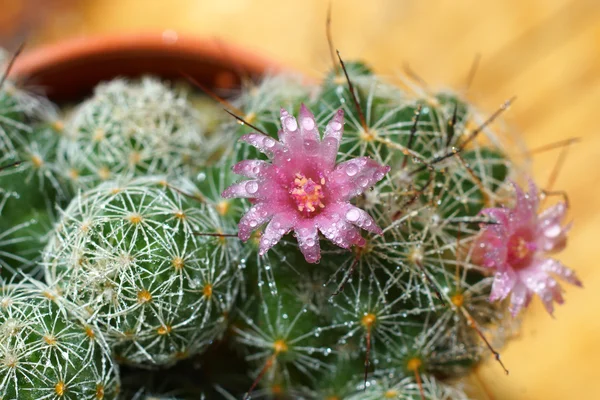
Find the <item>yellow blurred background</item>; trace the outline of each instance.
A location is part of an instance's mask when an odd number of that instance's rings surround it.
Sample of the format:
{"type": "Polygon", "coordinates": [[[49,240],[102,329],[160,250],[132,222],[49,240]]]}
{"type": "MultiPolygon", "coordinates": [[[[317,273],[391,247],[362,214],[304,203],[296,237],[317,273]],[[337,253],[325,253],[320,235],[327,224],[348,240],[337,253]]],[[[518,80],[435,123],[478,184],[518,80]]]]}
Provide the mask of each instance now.
{"type": "MultiPolygon", "coordinates": [[[[585,289],[567,287],[566,304],[555,311],[555,320],[545,313],[536,299],[528,311],[519,336],[500,352],[511,373],[507,378],[496,363],[489,362],[478,371],[478,379],[468,380],[476,399],[600,399],[600,268],[596,267],[600,260],[600,125],[600,0],[332,0],[334,42],[346,59],[362,57],[383,74],[396,74],[407,62],[432,88],[446,86],[463,89],[474,55],[481,52],[482,59],[469,93],[470,98],[483,109],[491,111],[512,95],[519,97],[505,117],[520,132],[530,148],[572,137],[583,138],[571,150],[555,186],[569,193],[574,224],[568,248],[559,256],[565,263],[575,269],[584,283],[585,289]]],[[[14,46],[26,35],[30,48],[76,36],[126,32],[174,30],[234,42],[315,77],[331,65],[324,31],[328,2],[323,0],[305,0],[297,2],[277,0],[3,0],[0,9],[0,44],[14,46]]],[[[536,155],[532,174],[541,182],[546,182],[559,153],[555,151],[536,155]]]]}

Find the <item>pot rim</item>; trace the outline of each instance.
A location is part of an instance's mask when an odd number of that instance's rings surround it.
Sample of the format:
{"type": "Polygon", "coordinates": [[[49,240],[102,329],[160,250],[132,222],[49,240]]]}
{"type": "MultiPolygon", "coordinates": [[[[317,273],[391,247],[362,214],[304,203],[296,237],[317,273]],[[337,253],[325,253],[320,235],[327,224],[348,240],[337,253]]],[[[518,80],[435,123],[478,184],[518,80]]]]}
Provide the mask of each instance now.
{"type": "Polygon", "coordinates": [[[150,32],[100,35],[72,38],[25,51],[15,61],[10,73],[11,77],[26,83],[41,86],[46,90],[49,97],[61,100],[74,97],[75,93],[81,94],[84,88],[78,89],[72,86],[96,84],[102,80],[119,76],[139,76],[145,74],[154,74],[164,78],[183,77],[183,73],[197,78],[209,71],[211,76],[208,83],[205,76],[201,81],[220,88],[228,89],[238,86],[240,81],[245,77],[261,76],[268,72],[272,73],[292,70],[253,51],[217,38],[198,37],[190,34],[181,34],[171,30],[160,32],[150,32]]]}

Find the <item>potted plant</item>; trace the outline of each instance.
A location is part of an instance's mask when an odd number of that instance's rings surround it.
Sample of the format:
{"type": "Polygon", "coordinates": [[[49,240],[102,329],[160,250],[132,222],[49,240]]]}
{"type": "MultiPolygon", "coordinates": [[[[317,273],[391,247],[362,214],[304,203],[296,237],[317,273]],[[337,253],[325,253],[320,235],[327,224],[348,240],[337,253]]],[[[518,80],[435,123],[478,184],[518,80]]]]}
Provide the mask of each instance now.
{"type": "Polygon", "coordinates": [[[150,398],[155,395],[189,398],[325,398],[330,399],[467,398],[460,387],[448,381],[464,375],[492,353],[505,371],[497,350],[512,333],[519,313],[536,293],[549,311],[562,300],[556,276],[579,286],[575,273],[546,255],[565,246],[567,228],[563,224],[567,206],[563,200],[543,208],[539,198],[545,196],[512,159],[493,123],[510,102],[486,118],[456,92],[402,89],[378,76],[364,62],[344,62],[339,55],[321,82],[309,82],[283,71],[267,73],[267,65],[226,46],[169,36],[82,41],[17,59],[12,71],[46,87],[51,100],[61,101],[61,107],[25,92],[7,78],[0,89],[0,123],[4,157],[2,175],[3,278],[0,317],[3,337],[0,396],[8,398],[150,398]],[[149,77],[124,79],[144,72],[165,79],[181,76],[203,91],[202,96],[181,85],[149,77]],[[243,79],[241,72],[266,75],[254,82],[243,79]],[[90,97],[80,98],[102,79],[90,97]]]}

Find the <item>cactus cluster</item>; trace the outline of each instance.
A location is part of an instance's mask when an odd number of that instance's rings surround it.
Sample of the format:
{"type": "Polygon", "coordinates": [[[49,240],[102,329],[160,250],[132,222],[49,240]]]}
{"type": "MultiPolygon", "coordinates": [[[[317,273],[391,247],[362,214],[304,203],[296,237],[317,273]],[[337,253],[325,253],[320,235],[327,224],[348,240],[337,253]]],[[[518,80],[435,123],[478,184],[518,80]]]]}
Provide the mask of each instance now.
{"type": "Polygon", "coordinates": [[[247,398],[351,400],[364,399],[467,399],[459,380],[489,356],[496,355],[518,326],[517,312],[537,293],[551,313],[553,302],[562,302],[558,283],[550,274],[579,285],[573,272],[544,254],[564,247],[568,228],[562,225],[567,206],[559,202],[539,214],[538,191],[532,182],[526,195],[518,185],[528,182],[524,171],[512,159],[501,129],[481,114],[458,93],[407,89],[380,77],[361,61],[337,65],[317,84],[285,73],[267,77],[256,83],[245,83],[237,95],[222,101],[228,114],[190,89],[149,78],[132,81],[120,79],[98,85],[93,95],[74,108],[59,109],[48,101],[27,94],[6,79],[0,88],[1,211],[0,220],[0,399],[236,399],[247,398]]]}

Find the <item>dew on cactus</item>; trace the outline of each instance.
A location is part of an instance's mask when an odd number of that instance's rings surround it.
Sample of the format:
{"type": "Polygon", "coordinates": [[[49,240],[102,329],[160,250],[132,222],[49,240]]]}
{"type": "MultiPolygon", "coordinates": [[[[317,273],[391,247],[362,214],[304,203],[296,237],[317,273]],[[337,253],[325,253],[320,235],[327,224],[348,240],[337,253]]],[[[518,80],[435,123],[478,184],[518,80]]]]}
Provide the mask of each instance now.
{"type": "Polygon", "coordinates": [[[158,178],[143,178],[129,182],[104,184],[78,196],[64,212],[61,220],[45,251],[44,261],[47,281],[75,303],[84,317],[98,324],[117,358],[125,363],[154,366],[167,365],[201,352],[225,330],[228,313],[236,295],[238,276],[233,268],[236,251],[235,243],[223,242],[220,237],[198,236],[196,232],[217,232],[225,230],[216,211],[185,197],[158,178]]]}
{"type": "Polygon", "coordinates": [[[145,78],[138,82],[115,80],[98,86],[93,97],[82,103],[65,123],[65,134],[58,147],[58,162],[75,188],[91,188],[100,182],[124,176],[180,174],[191,176],[199,173],[202,166],[208,164],[210,158],[227,138],[217,135],[208,135],[205,117],[195,111],[183,93],[171,90],[166,84],[155,79],[145,78]]]}
{"type": "Polygon", "coordinates": [[[119,381],[118,370],[112,360],[99,332],[94,328],[73,316],[70,304],[50,288],[44,286],[40,283],[2,281],[0,292],[0,361],[0,397],[7,399],[22,399],[57,398],[75,400],[86,398],[108,399],[117,399],[119,381]]]}

